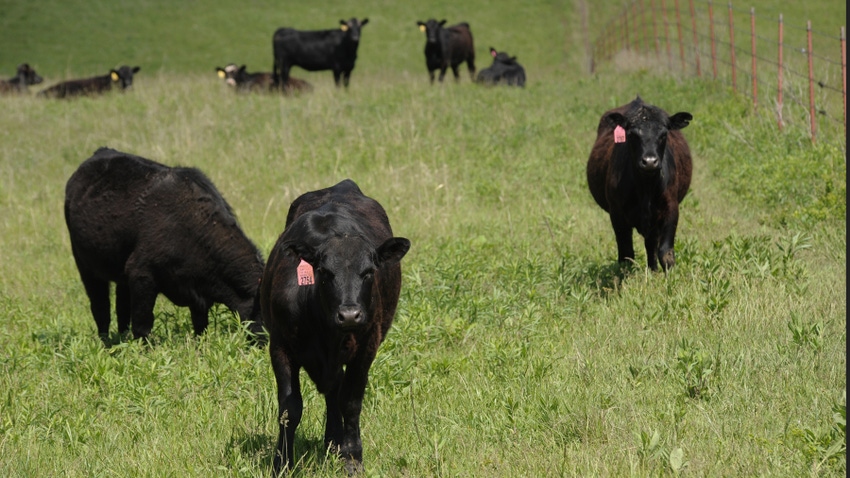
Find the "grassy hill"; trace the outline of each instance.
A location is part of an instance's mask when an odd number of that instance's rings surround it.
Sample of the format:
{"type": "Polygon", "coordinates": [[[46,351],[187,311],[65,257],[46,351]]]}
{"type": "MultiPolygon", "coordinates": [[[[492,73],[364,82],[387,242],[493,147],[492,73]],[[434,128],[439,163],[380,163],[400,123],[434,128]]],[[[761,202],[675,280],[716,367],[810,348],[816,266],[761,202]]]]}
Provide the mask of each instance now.
{"type": "MultiPolygon", "coordinates": [[[[151,347],[129,340],[107,349],[99,342],[72,256],[62,213],[65,180],[95,149],[105,145],[170,164],[200,167],[213,180],[265,256],[282,230],[289,203],[301,193],[351,178],[386,207],[394,231],[414,244],[402,263],[405,281],[396,321],[372,368],[362,419],[366,476],[843,476],[846,471],[844,423],[846,400],[846,165],[844,134],[827,130],[814,146],[802,130],[777,131],[772,119],[753,116],[747,99],[735,97],[723,86],[658,73],[649,67],[606,65],[594,76],[587,74],[578,2],[432,2],[424,6],[378,1],[283,5],[277,2],[51,2],[0,4],[0,43],[0,72],[28,60],[50,83],[66,77],[93,75],[123,63],[143,66],[131,92],[63,102],[26,97],[0,98],[0,252],[0,476],[268,476],[277,432],[275,387],[267,350],[250,347],[234,315],[220,306],[203,338],[193,338],[188,311],[159,298],[151,347]],[[588,194],[584,169],[600,113],[637,95],[670,111],[691,111],[695,120],[684,131],[696,160],[692,188],[682,206],[676,246],[677,266],[668,274],[649,272],[636,234],[637,264],[619,267],[609,219],[588,194]],[[314,84],[315,92],[296,97],[233,94],[214,74],[214,67],[232,61],[260,70],[271,69],[271,33],[281,25],[328,29],[350,16],[369,17],[349,91],[334,89],[330,72],[292,72],[314,84]],[[478,88],[464,76],[461,83],[429,86],[421,52],[424,41],[414,22],[433,16],[471,23],[482,69],[489,45],[516,54],[529,72],[528,88],[478,88]]],[[[341,465],[322,450],[324,402],[304,374],[305,411],[295,442],[301,476],[342,476],[341,465]]],[[[833,22],[846,6],[822,1],[790,6],[822,23],[833,22]]],[[[588,5],[591,32],[620,4],[607,2],[588,5]]]]}

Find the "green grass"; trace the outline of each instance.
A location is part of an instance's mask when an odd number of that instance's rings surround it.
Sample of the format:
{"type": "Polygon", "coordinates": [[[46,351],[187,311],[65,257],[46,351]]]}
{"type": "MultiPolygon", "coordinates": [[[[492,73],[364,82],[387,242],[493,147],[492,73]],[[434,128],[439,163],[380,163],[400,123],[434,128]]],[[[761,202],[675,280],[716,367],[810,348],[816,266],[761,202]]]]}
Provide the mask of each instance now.
{"type": "MultiPolygon", "coordinates": [[[[350,177],[385,206],[396,234],[412,239],[412,249],[403,261],[404,283],[396,321],[371,370],[362,419],[366,476],[843,476],[846,471],[844,422],[846,401],[846,171],[844,135],[820,136],[815,146],[796,128],[779,133],[771,120],[752,115],[746,98],[735,98],[722,86],[609,64],[593,77],[584,71],[576,3],[526,5],[446,2],[423,8],[390,2],[334,7],[277,6],[259,1],[237,7],[221,2],[179,3],[183,16],[153,15],[160,2],[91,3],[81,24],[59,21],[84,10],[75,2],[57,2],[52,10],[9,4],[0,39],[21,31],[88,32],[90,42],[107,35],[99,52],[33,36],[19,48],[26,60],[0,56],[4,71],[25,60],[52,80],[72,73],[84,75],[125,62],[143,65],[131,93],[52,103],[28,97],[4,98],[0,126],[0,248],[0,476],[269,476],[276,435],[276,391],[266,350],[250,347],[236,318],[223,307],[215,309],[207,335],[193,338],[188,312],[159,299],[151,346],[129,341],[107,349],[101,345],[71,255],[62,213],[65,180],[98,146],[108,146],[170,164],[201,167],[238,213],[243,228],[266,255],[282,229],[289,203],[300,194],[350,177]],[[641,246],[634,266],[619,267],[611,224],[587,191],[584,168],[600,113],[637,95],[670,111],[690,111],[695,119],[685,131],[695,157],[695,177],[681,210],[676,267],[667,275],[647,271],[641,246]],[[284,24],[319,28],[350,16],[370,17],[349,92],[334,89],[330,73],[293,73],[315,84],[315,92],[295,98],[234,95],[212,73],[215,65],[236,60],[267,70],[270,32],[284,24]],[[432,16],[471,22],[483,68],[488,45],[516,53],[530,74],[526,89],[477,88],[466,79],[459,85],[428,86],[415,20],[432,16]],[[115,33],[153,39],[125,55],[115,33]]],[[[305,413],[296,437],[299,476],[343,476],[342,465],[322,450],[324,402],[304,375],[305,413]]],[[[593,18],[606,12],[594,3],[593,18]]]]}

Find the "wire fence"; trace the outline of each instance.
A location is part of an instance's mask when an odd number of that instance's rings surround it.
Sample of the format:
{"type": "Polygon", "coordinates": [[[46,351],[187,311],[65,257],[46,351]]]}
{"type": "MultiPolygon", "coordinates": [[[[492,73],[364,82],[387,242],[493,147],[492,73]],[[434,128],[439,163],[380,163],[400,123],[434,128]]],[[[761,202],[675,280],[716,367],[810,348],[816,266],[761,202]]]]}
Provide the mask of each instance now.
{"type": "Polygon", "coordinates": [[[591,46],[591,72],[623,51],[653,56],[667,69],[728,84],[735,93],[746,95],[757,113],[769,111],[775,115],[778,128],[799,127],[809,128],[812,143],[816,141],[820,127],[846,135],[846,50],[845,27],[840,27],[840,31],[829,33],[813,29],[811,22],[786,22],[781,13],[778,17],[757,16],[754,8],[743,10],[733,7],[731,2],[721,7],[705,0],[633,0],[608,22],[591,46]]]}

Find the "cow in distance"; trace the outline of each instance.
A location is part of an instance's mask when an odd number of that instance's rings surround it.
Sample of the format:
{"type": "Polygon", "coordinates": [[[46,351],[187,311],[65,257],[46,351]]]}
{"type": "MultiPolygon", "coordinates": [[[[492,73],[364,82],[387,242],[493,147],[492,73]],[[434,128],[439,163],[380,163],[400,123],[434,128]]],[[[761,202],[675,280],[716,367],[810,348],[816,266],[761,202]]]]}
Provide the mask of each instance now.
{"type": "Polygon", "coordinates": [[[140,66],[130,67],[125,65],[112,70],[106,75],[82,79],[67,80],[59,83],[39,92],[37,96],[51,98],[67,98],[83,96],[92,96],[102,94],[114,89],[123,91],[132,86],[134,75],[140,70],[140,66]]]}
{"type": "Polygon", "coordinates": [[[447,69],[451,68],[456,81],[460,81],[459,66],[465,62],[470,75],[470,79],[474,81],[475,77],[475,55],[473,39],[469,23],[463,22],[445,28],[446,19],[438,21],[432,18],[425,22],[417,21],[419,28],[426,36],[426,43],[424,51],[426,64],[429,74],[430,81],[433,85],[436,70],[440,70],[439,81],[443,82],[447,69]]]}
{"type": "Polygon", "coordinates": [[[189,308],[194,332],[200,336],[208,326],[208,311],[214,303],[221,303],[238,314],[251,333],[262,342],[263,334],[257,293],[264,263],[258,250],[242,231],[231,208],[210,180],[199,169],[167,166],[145,158],[107,148],[99,148],[92,156],[83,162],[66,182],[64,212],[74,259],[87,295],[99,335],[106,341],[110,326],[110,283],[115,282],[115,306],[119,333],[125,334],[131,326],[134,338],[148,338],[154,322],[154,305],[160,292],[176,305],[189,308]]]}
{"type": "Polygon", "coordinates": [[[6,80],[0,80],[0,94],[23,94],[28,92],[28,86],[41,83],[43,80],[29,64],[24,63],[17,66],[16,76],[6,80]]]}
{"type": "Polygon", "coordinates": [[[298,66],[307,71],[315,71],[332,70],[335,83],[337,87],[344,85],[347,89],[349,85],[351,73],[355,66],[362,27],[368,23],[368,17],[361,20],[352,18],[348,20],[340,20],[339,28],[335,29],[303,31],[292,28],[280,28],[273,34],[273,83],[279,87],[286,87],[290,81],[290,71],[293,66],[298,66]]]}
{"type": "Polygon", "coordinates": [[[491,66],[480,71],[476,78],[476,83],[487,85],[497,85],[502,84],[512,86],[516,86],[525,87],[526,77],[524,68],[517,61],[516,56],[511,56],[504,52],[499,52],[491,47],[490,54],[493,58],[493,62],[491,66]]]}
{"type": "Polygon", "coordinates": [[[679,112],[671,116],[659,107],[645,103],[639,96],[632,102],[605,112],[598,123],[597,136],[589,157],[586,170],[589,189],[597,204],[609,213],[617,244],[619,262],[634,261],[632,232],[635,228],[644,239],[648,266],[651,270],[657,270],[659,260],[665,273],[675,265],[674,242],[679,216],[679,205],[688,192],[692,174],[692,159],[688,145],[681,131],[693,118],[689,112],[679,112]]]}
{"type": "Polygon", "coordinates": [[[344,460],[349,475],[362,469],[362,445],[360,433],[360,415],[370,367],[393,322],[401,287],[401,260],[409,250],[410,240],[393,235],[386,213],[378,202],[364,195],[353,181],[345,180],[331,187],[303,194],[291,204],[284,229],[271,252],[263,275],[260,298],[263,321],[269,333],[269,351],[278,389],[279,413],[279,434],[274,461],[274,476],[294,465],[294,435],[302,416],[303,407],[299,371],[303,368],[325,398],[326,412],[324,443],[344,460]]]}
{"type": "MultiPolygon", "coordinates": [[[[239,66],[231,62],[224,67],[216,67],[217,74],[222,79],[230,86],[240,93],[251,92],[269,92],[275,90],[273,82],[273,76],[271,72],[260,72],[248,73],[246,70],[246,65],[239,66]]],[[[285,86],[282,93],[310,92],[313,88],[311,84],[301,79],[290,77],[289,82],[285,86]]]]}

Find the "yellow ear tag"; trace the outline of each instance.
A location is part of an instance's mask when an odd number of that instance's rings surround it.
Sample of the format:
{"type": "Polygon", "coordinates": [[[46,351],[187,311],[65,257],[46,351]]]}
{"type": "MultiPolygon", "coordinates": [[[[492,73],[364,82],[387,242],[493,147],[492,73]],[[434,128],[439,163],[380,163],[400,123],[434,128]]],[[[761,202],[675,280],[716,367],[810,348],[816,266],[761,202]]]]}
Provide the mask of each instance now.
{"type": "Polygon", "coordinates": [[[117,81],[120,79],[119,75],[115,72],[111,72],[111,78],[113,81],[117,81]]]}
{"type": "Polygon", "coordinates": [[[348,30],[348,25],[342,24],[341,26],[340,24],[340,29],[344,32],[348,30]]]}
{"type": "Polygon", "coordinates": [[[419,30],[422,32],[426,32],[426,26],[424,25],[419,25],[419,30]]]}
{"type": "Polygon", "coordinates": [[[218,70],[217,73],[219,78],[225,78],[226,75],[224,71],[222,70],[218,70]]]}

